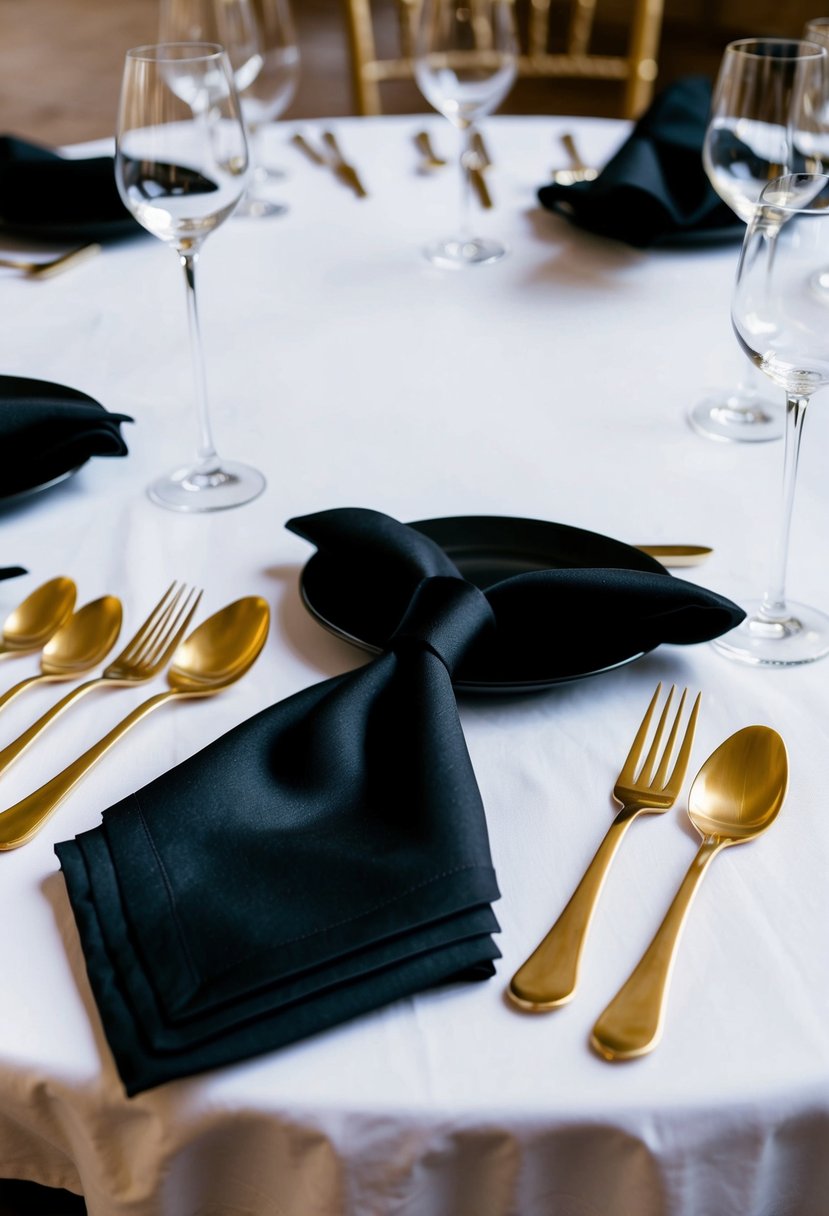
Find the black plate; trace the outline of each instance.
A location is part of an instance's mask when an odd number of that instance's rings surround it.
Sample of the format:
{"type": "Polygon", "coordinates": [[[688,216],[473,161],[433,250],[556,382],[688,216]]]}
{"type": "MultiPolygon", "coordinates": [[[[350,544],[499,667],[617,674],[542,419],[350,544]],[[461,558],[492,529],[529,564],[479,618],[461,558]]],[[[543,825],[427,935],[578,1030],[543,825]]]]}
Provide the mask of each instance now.
{"type": "MultiPolygon", "coordinates": [[[[462,516],[416,521],[409,525],[433,540],[445,551],[468,581],[483,589],[515,575],[543,569],[607,568],[628,569],[665,573],[664,566],[640,550],[600,534],[562,524],[539,520],[498,516],[462,516]]],[[[344,618],[337,583],[328,577],[324,554],[315,554],[304,566],[299,587],[306,609],[331,633],[371,653],[381,653],[385,639],[359,636],[358,628],[344,618]]],[[[485,670],[472,670],[454,684],[460,690],[481,693],[529,692],[607,672],[639,658],[645,652],[639,651],[610,666],[562,674],[556,670],[531,681],[508,681],[494,677],[485,670]]]]}

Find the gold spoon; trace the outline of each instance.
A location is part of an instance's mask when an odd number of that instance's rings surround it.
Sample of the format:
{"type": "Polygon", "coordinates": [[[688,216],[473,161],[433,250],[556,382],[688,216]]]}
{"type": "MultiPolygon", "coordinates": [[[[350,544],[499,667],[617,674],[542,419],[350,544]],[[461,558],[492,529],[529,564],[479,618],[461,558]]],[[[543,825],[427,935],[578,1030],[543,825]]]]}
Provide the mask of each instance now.
{"type": "Polygon", "coordinates": [[[123,734],[151,711],[171,700],[211,696],[238,680],[249,670],[264,646],[269,630],[269,607],[261,597],[245,597],[227,606],[202,623],[177,649],[168,672],[169,691],[159,693],[140,704],[107,734],[51,780],[0,815],[0,850],[11,850],[30,840],[79,781],[123,734]]]}
{"type": "Polygon", "coordinates": [[[661,1038],[668,987],[680,934],[696,889],[711,860],[722,848],[755,839],[773,823],[784,801],[788,783],[788,762],[785,744],[777,732],[765,726],[749,726],[723,741],[701,768],[690,790],[688,814],[703,841],[664,919],[636,968],[593,1026],[591,1045],[607,1060],[628,1059],[651,1052],[661,1038]]]}
{"type": "Polygon", "coordinates": [[[107,595],[85,605],[70,616],[54,633],[43,649],[40,666],[41,674],[29,677],[19,682],[0,696],[0,709],[26,689],[36,684],[72,679],[95,666],[105,657],[117,639],[122,624],[122,608],[120,599],[107,595]]]}
{"type": "Polygon", "coordinates": [[[73,611],[77,588],[71,578],[57,577],[36,588],[5,620],[0,638],[0,658],[8,656],[21,655],[40,650],[73,611]]]}

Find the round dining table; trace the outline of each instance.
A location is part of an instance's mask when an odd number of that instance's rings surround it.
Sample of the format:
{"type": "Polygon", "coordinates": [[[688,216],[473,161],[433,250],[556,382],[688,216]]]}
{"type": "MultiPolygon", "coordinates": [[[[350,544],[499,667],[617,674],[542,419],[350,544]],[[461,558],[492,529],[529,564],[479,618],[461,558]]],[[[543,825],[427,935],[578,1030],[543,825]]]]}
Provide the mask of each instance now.
{"type": "MultiPolygon", "coordinates": [[[[102,1028],[54,845],[98,825],[103,811],[267,706],[368,659],[309,612],[300,593],[300,573],[314,549],[283,526],[290,517],[341,506],[374,508],[403,521],[497,516],[567,525],[638,545],[700,545],[712,550],[702,563],[672,573],[740,602],[763,591],[780,511],[783,444],[711,442],[688,425],[688,408],[741,371],[728,311],[740,239],[686,240],[645,250],[589,233],[539,205],[537,191],[563,163],[561,134],[574,132],[586,163],[604,165],[630,130],[621,120],[495,116],[484,123],[492,208],[472,207],[473,227],[509,247],[502,261],[455,271],[431,266],[422,248],[457,227],[460,190],[455,133],[443,119],[430,115],[275,125],[267,153],[286,173],[272,189],[289,207],[278,219],[230,218],[206,241],[198,273],[212,418],[219,451],[264,472],[267,490],[242,508],[205,514],[170,513],[149,501],[146,484],[192,454],[197,442],[183,285],[175,254],[141,231],[49,280],[0,269],[0,372],[72,386],[134,421],[123,425],[128,457],[92,460],[68,479],[0,505],[2,562],[28,571],[0,584],[0,617],[54,575],[75,580],[80,604],[109,593],[122,599],[125,641],[173,578],[203,588],[202,616],[242,596],[261,595],[271,607],[270,637],[250,673],[216,697],[162,707],[111,750],[28,844],[0,855],[2,1030],[0,1037],[0,1175],[83,1194],[90,1216],[819,1216],[829,1211],[829,747],[829,667],[825,661],[783,669],[739,665],[704,644],[662,646],[609,671],[532,690],[459,692],[460,719],[482,797],[498,886],[499,958],[493,979],[426,990],[269,1053],[126,1096],[102,1028]],[[778,730],[789,752],[789,792],[777,820],[763,837],[718,856],[698,893],[679,944],[660,1043],[642,1058],[610,1063],[590,1047],[591,1027],[648,946],[699,844],[687,814],[690,779],[721,741],[749,724],[778,730]],[[618,809],[610,792],[657,683],[703,694],[691,765],[674,807],[634,822],[611,866],[588,936],[573,1001],[546,1013],[523,1013],[506,996],[509,979],[557,919],[618,809]],[[328,127],[360,174],[365,198],[290,141],[297,130],[315,147],[328,127]],[[446,166],[422,173],[414,136],[426,128],[446,166]]],[[[827,414],[819,392],[806,422],[788,579],[794,598],[829,610],[827,414]]],[[[145,687],[99,690],[71,710],[1,778],[6,808],[58,771],[166,682],[163,672],[145,687]]],[[[68,687],[41,683],[0,713],[0,748],[51,706],[68,687]]],[[[40,669],[37,653],[0,664],[0,691],[40,669]]],[[[566,652],[570,620],[550,615],[550,642],[566,652]]],[[[68,149],[73,157],[110,150],[104,143],[68,149]]],[[[2,237],[4,251],[31,248],[24,240],[2,237]]]]}

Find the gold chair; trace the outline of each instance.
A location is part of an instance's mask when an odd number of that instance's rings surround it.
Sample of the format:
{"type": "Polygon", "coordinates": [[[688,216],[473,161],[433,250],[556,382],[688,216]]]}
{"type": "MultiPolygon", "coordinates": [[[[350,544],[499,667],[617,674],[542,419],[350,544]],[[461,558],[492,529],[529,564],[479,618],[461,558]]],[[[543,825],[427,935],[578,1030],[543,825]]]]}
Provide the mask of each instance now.
{"type": "MultiPolygon", "coordinates": [[[[631,0],[632,10],[626,54],[597,54],[590,49],[598,0],[565,0],[570,8],[562,53],[550,53],[552,0],[515,0],[517,24],[522,36],[522,49],[518,62],[518,79],[565,78],[580,80],[618,81],[624,85],[621,116],[634,119],[646,108],[651,98],[657,71],[657,55],[665,0],[631,0]]],[[[382,112],[380,85],[386,82],[412,79],[414,36],[420,0],[386,0],[384,5],[375,0],[344,0],[348,29],[354,98],[359,115],[376,115],[382,112]],[[399,57],[377,57],[374,10],[394,8],[399,57]]]]}

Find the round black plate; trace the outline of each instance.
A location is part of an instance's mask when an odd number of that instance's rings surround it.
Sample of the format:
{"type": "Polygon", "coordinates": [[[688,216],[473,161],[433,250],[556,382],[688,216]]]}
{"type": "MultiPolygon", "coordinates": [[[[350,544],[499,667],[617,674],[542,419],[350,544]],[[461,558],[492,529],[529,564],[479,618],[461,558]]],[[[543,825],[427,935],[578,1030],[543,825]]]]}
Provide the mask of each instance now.
{"type": "MultiPolygon", "coordinates": [[[[466,579],[482,589],[516,575],[542,569],[606,568],[629,569],[665,573],[664,566],[637,548],[597,533],[549,521],[499,516],[459,516],[416,521],[409,525],[439,544],[466,579]]],[[[359,629],[343,617],[337,582],[328,578],[324,555],[316,553],[304,566],[299,587],[306,608],[329,632],[371,653],[381,653],[385,639],[359,636],[359,629]]],[[[637,659],[645,652],[639,651],[610,666],[581,671],[551,671],[529,682],[496,679],[484,671],[469,671],[463,680],[454,680],[456,689],[479,693],[509,693],[534,691],[609,671],[637,659]]]]}

